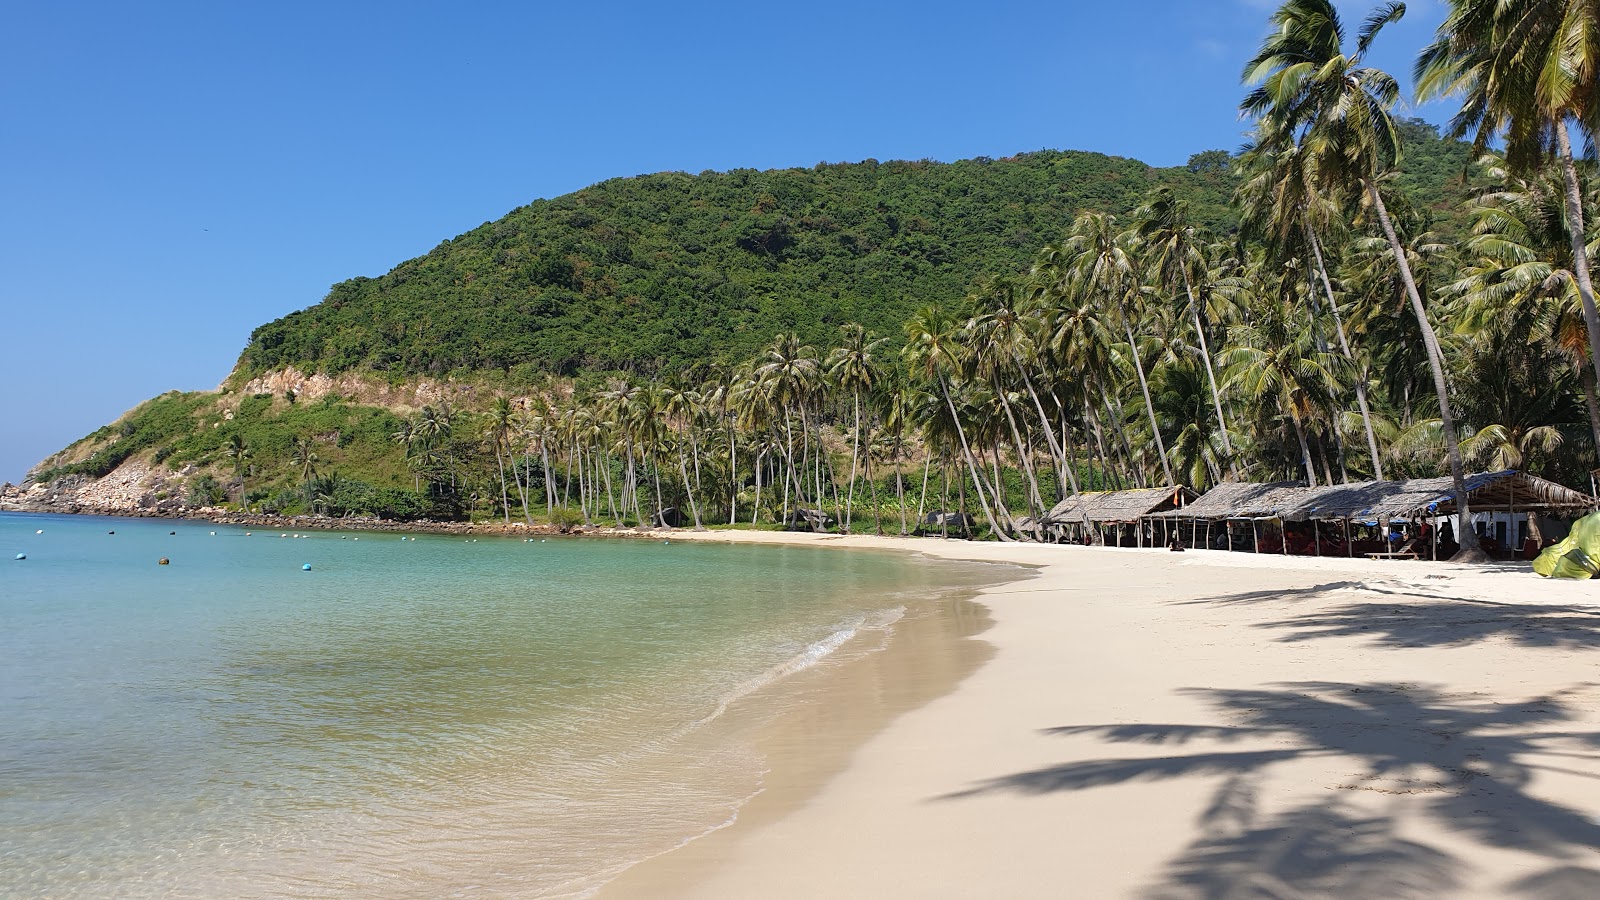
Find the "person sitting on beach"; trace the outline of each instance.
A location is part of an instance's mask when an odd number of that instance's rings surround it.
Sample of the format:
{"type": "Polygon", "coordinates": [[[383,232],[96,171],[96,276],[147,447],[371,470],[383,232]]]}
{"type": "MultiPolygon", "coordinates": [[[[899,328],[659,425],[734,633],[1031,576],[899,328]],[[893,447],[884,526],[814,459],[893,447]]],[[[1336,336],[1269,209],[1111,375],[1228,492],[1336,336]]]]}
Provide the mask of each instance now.
{"type": "Polygon", "coordinates": [[[1180,539],[1177,535],[1173,535],[1168,544],[1169,551],[1176,552],[1181,552],[1186,549],[1180,539]]]}

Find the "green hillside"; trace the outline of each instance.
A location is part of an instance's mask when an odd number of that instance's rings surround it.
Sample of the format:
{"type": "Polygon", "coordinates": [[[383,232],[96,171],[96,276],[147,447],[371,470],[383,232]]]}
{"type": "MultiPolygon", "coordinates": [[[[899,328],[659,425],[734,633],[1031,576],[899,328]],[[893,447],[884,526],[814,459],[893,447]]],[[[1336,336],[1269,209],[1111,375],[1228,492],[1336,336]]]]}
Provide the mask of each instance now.
{"type": "Polygon", "coordinates": [[[1086,209],[1123,213],[1163,184],[1191,201],[1200,222],[1219,231],[1230,227],[1232,179],[1223,166],[1163,169],[1092,153],[1043,151],[997,160],[823,164],[810,169],[658,174],[607,181],[563,197],[535,202],[452,240],[376,279],[360,278],[337,284],[322,303],[256,329],[240,363],[247,375],[291,365],[332,373],[360,368],[409,375],[475,370],[573,375],[582,370],[677,371],[699,362],[744,359],[779,330],[794,329],[806,340],[826,341],[848,320],[891,335],[922,302],[958,300],[978,275],[1023,270],[1041,245],[1060,237],[1076,212],[1086,209]]]}

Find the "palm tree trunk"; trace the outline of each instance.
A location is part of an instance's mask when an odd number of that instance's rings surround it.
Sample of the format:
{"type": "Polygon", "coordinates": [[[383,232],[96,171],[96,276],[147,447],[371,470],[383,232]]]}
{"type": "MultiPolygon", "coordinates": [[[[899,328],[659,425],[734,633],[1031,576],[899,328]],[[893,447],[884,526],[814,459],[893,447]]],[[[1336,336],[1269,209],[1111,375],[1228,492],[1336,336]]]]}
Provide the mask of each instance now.
{"type": "Polygon", "coordinates": [[[1303,226],[1310,246],[1314,254],[1317,270],[1335,322],[1337,334],[1343,354],[1357,368],[1355,389],[1359,411],[1361,413],[1375,480],[1384,480],[1381,458],[1372,424],[1367,391],[1368,372],[1364,361],[1358,361],[1352,352],[1333,291],[1319,241],[1309,223],[1304,221],[1303,226]]]}
{"type": "MultiPolygon", "coordinates": [[[[1568,219],[1568,229],[1573,257],[1572,267],[1578,286],[1590,347],[1590,357],[1597,379],[1600,379],[1600,314],[1597,310],[1586,245],[1586,234],[1582,203],[1582,194],[1565,120],[1558,117],[1555,122],[1558,151],[1565,183],[1565,197],[1568,219]]],[[[1600,437],[1597,437],[1597,452],[1600,452],[1600,437]]]]}
{"type": "Polygon", "coordinates": [[[502,507],[505,525],[509,526],[509,497],[505,475],[505,467],[499,441],[495,440],[495,452],[502,495],[502,507]]]}
{"type": "Polygon", "coordinates": [[[919,504],[917,518],[920,528],[924,520],[926,495],[932,459],[931,447],[925,447],[925,460],[924,475],[919,496],[919,504]]]}
{"type": "Polygon", "coordinates": [[[846,498],[844,521],[844,529],[847,534],[850,530],[853,513],[853,501],[859,458],[861,434],[860,393],[858,387],[853,393],[854,418],[855,426],[852,442],[852,458],[849,482],[846,498]]]}
{"type": "Polygon", "coordinates": [[[1031,461],[1023,451],[1023,443],[1013,410],[1006,393],[1001,386],[997,377],[991,379],[995,390],[1000,399],[1012,436],[1019,463],[1023,469],[1030,489],[1030,501],[1031,511],[1036,521],[1042,520],[1045,509],[1034,468],[1031,461]]]}
{"type": "Polygon", "coordinates": [[[980,505],[992,529],[1002,542],[1012,542],[1012,538],[999,527],[984,491],[981,475],[977,467],[958,414],[950,395],[942,373],[938,377],[940,388],[956,428],[965,460],[979,496],[980,505]]]}
{"type": "Polygon", "coordinates": [[[1123,320],[1143,397],[1152,430],[1152,435],[1156,444],[1167,486],[1176,484],[1154,411],[1152,401],[1141,358],[1130,323],[1124,314],[1123,320]]]}
{"type": "Polygon", "coordinates": [[[1308,487],[1317,487],[1318,483],[1314,469],[1312,458],[1304,428],[1298,413],[1291,402],[1289,406],[1290,415],[1301,453],[1303,467],[1308,487]]]}
{"type": "MultiPolygon", "coordinates": [[[[1415,316],[1423,337],[1438,398],[1443,436],[1452,477],[1454,498],[1457,505],[1457,530],[1460,549],[1454,560],[1475,562],[1487,559],[1479,548],[1476,534],[1473,529],[1457,432],[1448,397],[1448,386],[1443,366],[1442,353],[1434,331],[1428,319],[1402,245],[1399,240],[1375,182],[1366,179],[1365,186],[1394,255],[1415,316]]],[[[1590,318],[1592,329],[1599,327],[1600,323],[1590,318]]],[[[1591,330],[1591,337],[1600,334],[1599,330],[1591,330]]],[[[1591,299],[1588,309],[1594,309],[1591,299]]]]}
{"type": "Polygon", "coordinates": [[[1223,410],[1207,339],[1187,268],[1183,267],[1182,271],[1185,289],[1190,306],[1192,318],[1207,376],[1224,451],[1228,456],[1230,472],[1237,476],[1237,471],[1234,467],[1234,452],[1228,437],[1227,422],[1223,410]]]}
{"type": "MultiPolygon", "coordinates": [[[[1040,421],[1040,425],[1046,436],[1047,442],[1057,469],[1058,495],[1062,484],[1070,483],[1073,496],[1079,492],[1075,474],[1069,467],[1063,441],[1058,444],[1055,434],[1040,398],[1025,367],[1013,350],[1012,359],[1021,376],[1025,387],[1034,405],[1040,421]]],[[[1063,428],[1065,428],[1065,417],[1063,413],[1063,428]]],[[[1058,501],[1065,498],[1058,496],[1058,501]]]]}
{"type": "Polygon", "coordinates": [[[1580,382],[1583,388],[1586,406],[1591,425],[1597,462],[1600,461],[1600,397],[1597,397],[1596,384],[1596,377],[1590,367],[1580,365],[1580,382]]]}

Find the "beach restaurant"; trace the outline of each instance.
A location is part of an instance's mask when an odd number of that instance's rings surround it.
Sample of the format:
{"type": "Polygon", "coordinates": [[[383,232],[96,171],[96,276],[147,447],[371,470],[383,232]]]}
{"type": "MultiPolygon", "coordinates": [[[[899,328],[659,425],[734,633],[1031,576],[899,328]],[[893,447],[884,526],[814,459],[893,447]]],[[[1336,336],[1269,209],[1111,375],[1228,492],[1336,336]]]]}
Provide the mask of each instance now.
{"type": "MultiPolygon", "coordinates": [[[[1393,481],[1370,481],[1315,487],[1290,482],[1221,484],[1189,504],[1146,514],[1141,532],[1148,530],[1151,540],[1167,541],[1174,536],[1187,545],[1282,554],[1426,558],[1447,558],[1455,552],[1454,519],[1456,508],[1451,477],[1393,481]]],[[[1465,485],[1475,528],[1487,553],[1503,557],[1534,551],[1565,534],[1569,522],[1600,507],[1595,497],[1516,470],[1467,475],[1465,485]]]]}

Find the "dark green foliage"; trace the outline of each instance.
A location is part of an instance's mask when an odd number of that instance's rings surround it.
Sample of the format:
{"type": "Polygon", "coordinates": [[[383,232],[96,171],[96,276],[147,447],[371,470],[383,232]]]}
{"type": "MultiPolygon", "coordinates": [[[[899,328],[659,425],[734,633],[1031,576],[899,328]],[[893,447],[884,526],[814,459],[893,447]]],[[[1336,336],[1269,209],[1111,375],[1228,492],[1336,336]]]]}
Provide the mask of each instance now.
{"type": "Polygon", "coordinates": [[[682,371],[696,364],[744,360],[779,330],[796,329],[805,341],[827,342],[841,323],[854,320],[879,333],[896,335],[915,305],[959,298],[979,274],[1022,270],[1042,243],[1058,238],[1081,208],[1126,212],[1160,184],[1190,201],[1197,222],[1222,232],[1231,228],[1232,176],[1224,165],[1154,169],[1139,162],[1089,153],[1042,151],[1000,160],[823,164],[810,169],[657,175],[611,180],[560,198],[538,201],[443,244],[379,278],[357,278],[336,285],[322,303],[256,329],[241,360],[243,373],[254,373],[294,365],[327,372],[361,369],[407,374],[442,374],[468,370],[573,375],[585,370],[682,371]]]}

